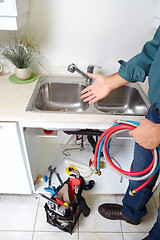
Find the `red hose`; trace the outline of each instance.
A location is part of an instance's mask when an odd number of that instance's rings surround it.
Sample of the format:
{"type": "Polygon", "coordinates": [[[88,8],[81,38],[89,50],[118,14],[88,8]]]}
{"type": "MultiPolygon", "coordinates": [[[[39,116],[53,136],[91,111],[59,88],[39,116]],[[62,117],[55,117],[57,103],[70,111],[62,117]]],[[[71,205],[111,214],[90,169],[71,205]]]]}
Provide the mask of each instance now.
{"type": "Polygon", "coordinates": [[[145,182],[135,189],[133,190],[136,192],[140,191],[140,190],[146,186],[153,178],[155,175],[153,175],[153,176],[146,180],[145,182]]]}
{"type": "Polygon", "coordinates": [[[105,138],[104,143],[104,153],[107,160],[112,167],[116,170],[126,175],[135,176],[142,175],[146,173],[153,167],[155,158],[154,157],[154,152],[155,151],[151,150],[153,155],[153,159],[150,165],[145,169],[141,171],[137,172],[129,172],[121,169],[116,166],[111,160],[106,149],[106,146],[109,138],[112,134],[113,133],[118,130],[122,129],[126,129],[133,130],[135,127],[127,125],[127,129],[125,125],[125,127],[120,125],[117,125],[113,128],[115,129],[111,129],[105,138]]]}
{"type": "Polygon", "coordinates": [[[114,129],[112,133],[115,132],[115,127],[120,126],[121,126],[121,128],[118,130],[122,129],[122,127],[123,125],[123,129],[127,129],[125,128],[130,127],[132,128],[129,130],[134,130],[132,129],[136,128],[130,125],[124,124],[119,124],[121,125],[116,125],[111,127],[108,129],[103,133],[102,134],[99,138],[95,149],[94,162],[94,167],[97,167],[97,159],[99,147],[101,141],[106,134],[108,134],[109,131],[111,131],[111,129],[114,129]]]}
{"type": "Polygon", "coordinates": [[[127,175],[134,176],[142,175],[146,173],[153,167],[154,161],[154,152],[155,151],[151,150],[153,155],[153,159],[150,165],[145,169],[141,171],[137,172],[129,172],[121,169],[116,166],[111,160],[106,149],[106,147],[109,137],[115,132],[119,130],[126,129],[131,130],[135,129],[135,127],[127,124],[118,124],[120,125],[116,125],[106,130],[100,137],[97,143],[95,151],[94,162],[94,167],[97,167],[97,159],[99,146],[101,141],[106,134],[106,136],[104,140],[103,147],[104,145],[104,153],[107,160],[112,167],[116,170],[122,173],[127,175]]]}
{"type": "MultiPolygon", "coordinates": [[[[108,141],[111,135],[115,132],[119,130],[125,129],[132,130],[137,128],[131,125],[125,124],[118,124],[120,125],[116,125],[108,129],[102,134],[98,140],[95,150],[94,163],[94,167],[97,168],[97,159],[99,147],[102,140],[104,137],[104,141],[103,146],[105,156],[110,165],[117,171],[118,171],[123,174],[133,176],[137,176],[142,175],[148,172],[153,167],[155,158],[154,154],[154,150],[152,148],[151,150],[153,157],[153,159],[150,165],[145,169],[141,171],[137,172],[129,172],[121,169],[116,166],[111,160],[106,148],[107,144],[108,141]]],[[[134,190],[135,193],[142,189],[144,187],[153,179],[154,175],[152,177],[148,178],[145,182],[135,189],[134,190]]]]}

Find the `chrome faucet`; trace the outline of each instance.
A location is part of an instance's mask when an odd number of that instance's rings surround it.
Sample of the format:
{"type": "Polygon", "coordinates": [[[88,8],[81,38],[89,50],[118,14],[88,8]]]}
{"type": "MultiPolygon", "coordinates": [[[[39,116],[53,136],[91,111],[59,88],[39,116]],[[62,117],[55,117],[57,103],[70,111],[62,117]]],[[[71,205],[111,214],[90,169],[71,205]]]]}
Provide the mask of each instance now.
{"type": "MultiPolygon", "coordinates": [[[[88,86],[92,84],[93,80],[92,78],[91,78],[85,73],[81,70],[73,63],[72,63],[68,66],[67,70],[72,73],[76,72],[75,71],[79,73],[80,75],[86,79],[86,86],[88,86]]],[[[87,69],[88,74],[89,73],[93,73],[94,67],[102,68],[96,65],[89,65],[87,69]]]]}

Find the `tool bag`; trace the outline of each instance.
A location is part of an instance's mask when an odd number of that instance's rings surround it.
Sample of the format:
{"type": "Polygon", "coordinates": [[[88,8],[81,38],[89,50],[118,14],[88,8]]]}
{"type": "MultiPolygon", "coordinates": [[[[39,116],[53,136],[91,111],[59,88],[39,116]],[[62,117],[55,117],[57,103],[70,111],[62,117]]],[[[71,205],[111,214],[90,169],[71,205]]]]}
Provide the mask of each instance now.
{"type": "Polygon", "coordinates": [[[60,206],[58,210],[57,209],[55,205],[48,201],[44,206],[46,213],[47,222],[53,226],[54,226],[62,230],[71,234],[72,234],[73,229],[81,213],[81,211],[86,218],[90,214],[90,209],[87,205],[85,200],[82,196],[82,190],[89,190],[94,186],[95,182],[91,179],[88,184],[85,184],[85,182],[81,175],[80,177],[81,183],[78,192],[74,191],[72,197],[71,195],[71,191],[70,178],[67,179],[62,185],[57,188],[56,193],[50,198],[60,204],[58,205],[60,206]]]}

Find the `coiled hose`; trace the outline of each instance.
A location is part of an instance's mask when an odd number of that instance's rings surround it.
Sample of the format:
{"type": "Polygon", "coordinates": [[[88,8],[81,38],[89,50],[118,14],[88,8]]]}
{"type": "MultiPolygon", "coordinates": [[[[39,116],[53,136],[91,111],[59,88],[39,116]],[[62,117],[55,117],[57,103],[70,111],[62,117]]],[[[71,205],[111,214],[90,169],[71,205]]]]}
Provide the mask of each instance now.
{"type": "Polygon", "coordinates": [[[122,176],[131,180],[139,181],[140,180],[146,180],[145,182],[135,189],[131,190],[130,189],[129,195],[134,196],[136,192],[140,191],[140,190],[148,184],[153,178],[156,172],[159,170],[160,166],[160,162],[158,159],[158,154],[157,149],[151,149],[151,150],[153,157],[151,164],[145,169],[141,171],[137,172],[129,172],[124,170],[120,168],[115,165],[110,157],[109,152],[109,144],[112,137],[118,133],[126,131],[135,129],[139,124],[138,122],[130,121],[116,121],[118,122],[104,132],[100,137],[97,143],[95,150],[94,161],[94,165],[96,172],[99,176],[101,174],[100,169],[100,156],[102,148],[103,146],[103,152],[105,157],[107,161],[114,170],[122,176]]]}

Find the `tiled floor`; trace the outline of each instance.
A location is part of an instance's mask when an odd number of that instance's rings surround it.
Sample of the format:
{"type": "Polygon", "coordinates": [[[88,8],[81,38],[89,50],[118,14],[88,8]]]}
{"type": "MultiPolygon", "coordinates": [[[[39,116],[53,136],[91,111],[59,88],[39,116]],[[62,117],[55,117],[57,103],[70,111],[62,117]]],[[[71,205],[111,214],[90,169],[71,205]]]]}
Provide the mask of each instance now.
{"type": "Polygon", "coordinates": [[[46,218],[45,214],[44,207],[45,200],[41,198],[36,200],[33,195],[0,195],[0,239],[4,240],[55,240],[59,239],[72,240],[86,240],[90,239],[95,240],[140,240],[144,238],[147,234],[156,220],[158,204],[158,194],[154,194],[154,196],[147,205],[148,213],[146,217],[144,217],[141,224],[137,226],[134,226],[122,221],[111,221],[103,218],[98,212],[98,207],[101,203],[108,202],[114,202],[121,203],[122,196],[118,195],[85,195],[86,202],[91,207],[91,212],[89,216],[85,218],[83,215],[81,215],[79,221],[75,227],[73,234],[71,235],[68,233],[63,232],[52,226],[46,223],[46,218]]]}

